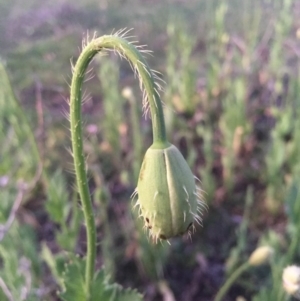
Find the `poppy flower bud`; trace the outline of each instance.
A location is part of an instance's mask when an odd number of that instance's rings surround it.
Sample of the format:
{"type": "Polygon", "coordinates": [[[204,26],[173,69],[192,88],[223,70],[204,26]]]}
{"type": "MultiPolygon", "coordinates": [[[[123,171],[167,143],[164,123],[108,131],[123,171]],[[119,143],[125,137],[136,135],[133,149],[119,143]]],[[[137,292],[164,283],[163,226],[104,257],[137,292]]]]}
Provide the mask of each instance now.
{"type": "Polygon", "coordinates": [[[268,262],[274,253],[274,249],[268,246],[261,246],[254,250],[252,254],[250,256],[248,260],[248,263],[252,266],[259,266],[268,262]]]}
{"type": "Polygon", "coordinates": [[[164,148],[158,148],[151,146],[147,151],[144,158],[140,172],[136,191],[138,198],[136,205],[140,205],[140,212],[145,222],[145,226],[150,230],[150,235],[155,239],[168,239],[175,236],[182,235],[187,232],[190,234],[190,230],[194,227],[194,220],[201,225],[202,208],[206,206],[201,200],[201,189],[197,188],[194,177],[186,161],[180,152],[175,146],[168,143],[164,148]]]}

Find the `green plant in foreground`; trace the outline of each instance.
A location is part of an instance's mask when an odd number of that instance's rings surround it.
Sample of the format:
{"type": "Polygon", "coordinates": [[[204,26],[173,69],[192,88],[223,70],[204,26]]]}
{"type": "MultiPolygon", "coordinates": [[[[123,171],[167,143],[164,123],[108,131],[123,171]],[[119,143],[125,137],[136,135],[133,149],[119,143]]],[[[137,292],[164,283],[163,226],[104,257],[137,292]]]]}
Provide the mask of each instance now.
{"type": "MultiPolygon", "coordinates": [[[[83,49],[73,69],[73,76],[71,85],[70,108],[71,137],[77,185],[81,200],[86,224],[87,240],[87,256],[85,266],[84,288],[82,288],[82,300],[100,300],[94,298],[95,281],[99,281],[99,272],[95,278],[96,236],[96,229],[91,199],[88,186],[83,149],[82,123],[81,112],[82,85],[88,65],[98,52],[115,51],[122,57],[126,58],[132,66],[140,81],[140,86],[143,91],[143,107],[146,114],[150,110],[152,119],[153,143],[147,152],[141,170],[137,188],[134,195],[138,194],[138,200],[136,206],[140,206],[141,215],[150,231],[151,236],[155,239],[164,239],[183,234],[191,228],[194,221],[201,223],[201,210],[204,204],[200,199],[201,191],[196,185],[195,179],[189,167],[177,148],[168,142],[166,136],[165,124],[159,92],[160,87],[155,81],[156,76],[154,71],[149,68],[141,53],[146,51],[137,49],[141,46],[136,46],[124,39],[128,31],[122,30],[115,34],[92,39],[83,49]]],[[[65,295],[65,300],[70,300],[70,296],[65,295]]]]}

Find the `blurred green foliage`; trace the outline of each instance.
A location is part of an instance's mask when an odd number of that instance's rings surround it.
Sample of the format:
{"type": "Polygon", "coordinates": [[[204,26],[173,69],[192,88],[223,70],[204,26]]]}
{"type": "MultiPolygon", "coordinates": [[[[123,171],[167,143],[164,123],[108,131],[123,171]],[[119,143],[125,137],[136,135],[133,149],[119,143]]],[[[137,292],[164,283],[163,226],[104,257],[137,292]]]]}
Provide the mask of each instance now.
{"type": "MultiPolygon", "coordinates": [[[[81,286],[80,275],[84,260],[70,257],[70,252],[85,255],[85,240],[82,229],[82,214],[78,202],[73,175],[66,171],[70,157],[66,150],[68,133],[62,111],[68,109],[63,98],[68,98],[68,84],[71,73],[70,60],[77,61],[81,39],[97,31],[99,36],[123,27],[135,28],[132,33],[153,51],[153,56],[147,57],[149,64],[163,74],[165,110],[169,138],[179,147],[200,180],[203,195],[210,207],[208,213],[204,212],[204,226],[193,235],[193,242],[176,238],[170,246],[166,244],[154,246],[142,229],[143,224],[128,213],[131,209],[130,196],[134,189],[143,152],[150,143],[150,121],[142,118],[134,104],[139,104],[141,96],[126,62],[108,58],[94,61],[96,76],[85,84],[91,97],[83,104],[86,138],[85,149],[97,224],[99,246],[97,266],[104,264],[106,273],[126,287],[137,287],[146,300],[161,300],[167,296],[180,300],[211,300],[221,285],[258,245],[271,245],[276,251],[269,267],[263,267],[242,276],[228,293],[227,300],[235,300],[239,295],[254,301],[286,300],[281,283],[281,274],[284,267],[300,260],[299,240],[300,180],[300,116],[299,1],[277,0],[184,1],[86,0],[76,4],[69,1],[27,1],[25,6],[17,0],[0,0],[0,54],[6,66],[0,66],[0,215],[2,239],[0,245],[1,278],[15,300],[58,300],[56,291],[65,289],[61,296],[73,296],[81,286]],[[9,229],[4,230],[21,187],[27,187],[34,178],[41,162],[44,166],[44,176],[27,191],[9,229]],[[68,277],[77,273],[78,281],[71,288],[64,284],[63,272],[68,277]],[[37,82],[41,82],[42,112],[37,111],[37,82]],[[9,72],[14,90],[22,101],[17,103],[5,70],[9,72]],[[44,117],[44,125],[39,124],[39,113],[44,117]],[[42,130],[42,138],[36,133],[42,130]]],[[[109,283],[102,269],[97,280],[99,292],[117,296],[121,288],[109,283]]],[[[0,286],[0,300],[10,300],[0,286]]],[[[127,297],[132,301],[131,291],[127,291],[127,297]]]]}

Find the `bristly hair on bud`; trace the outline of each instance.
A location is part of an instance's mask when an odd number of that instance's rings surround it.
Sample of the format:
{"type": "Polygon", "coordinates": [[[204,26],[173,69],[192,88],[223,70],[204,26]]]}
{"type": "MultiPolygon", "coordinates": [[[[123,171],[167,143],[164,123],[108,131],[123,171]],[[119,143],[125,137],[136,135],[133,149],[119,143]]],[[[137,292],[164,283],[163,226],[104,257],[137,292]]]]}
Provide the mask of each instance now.
{"type": "Polygon", "coordinates": [[[202,190],[196,184],[196,180],[187,163],[178,149],[172,144],[166,143],[164,147],[157,148],[154,144],[146,152],[139,175],[138,184],[134,196],[139,195],[134,207],[139,206],[139,212],[145,223],[145,227],[149,229],[150,236],[156,241],[159,239],[167,239],[185,234],[186,233],[191,237],[191,231],[195,232],[195,222],[202,226],[202,218],[203,210],[206,206],[202,199],[202,190]]]}

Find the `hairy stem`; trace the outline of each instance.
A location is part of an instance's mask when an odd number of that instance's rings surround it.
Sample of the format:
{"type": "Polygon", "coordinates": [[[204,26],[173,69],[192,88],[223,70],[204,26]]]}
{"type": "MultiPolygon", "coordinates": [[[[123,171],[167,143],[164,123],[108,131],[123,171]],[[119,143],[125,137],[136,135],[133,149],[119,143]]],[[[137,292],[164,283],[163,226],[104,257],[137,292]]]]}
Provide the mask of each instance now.
{"type": "Polygon", "coordinates": [[[91,198],[88,187],[83,148],[82,122],[81,111],[82,86],[87,68],[92,59],[98,52],[110,50],[117,51],[121,56],[126,58],[130,63],[139,76],[141,86],[144,90],[147,96],[150,108],[152,118],[153,138],[153,142],[156,147],[161,147],[167,143],[164,119],[161,101],[154,82],[154,76],[140,52],[130,43],[116,34],[111,36],[104,36],[92,40],[85,46],[74,67],[70,95],[70,112],[71,134],[75,170],[78,189],[82,204],[86,224],[87,240],[87,256],[85,278],[87,301],[89,298],[90,290],[94,275],[94,270],[96,254],[96,230],[91,198]]]}

